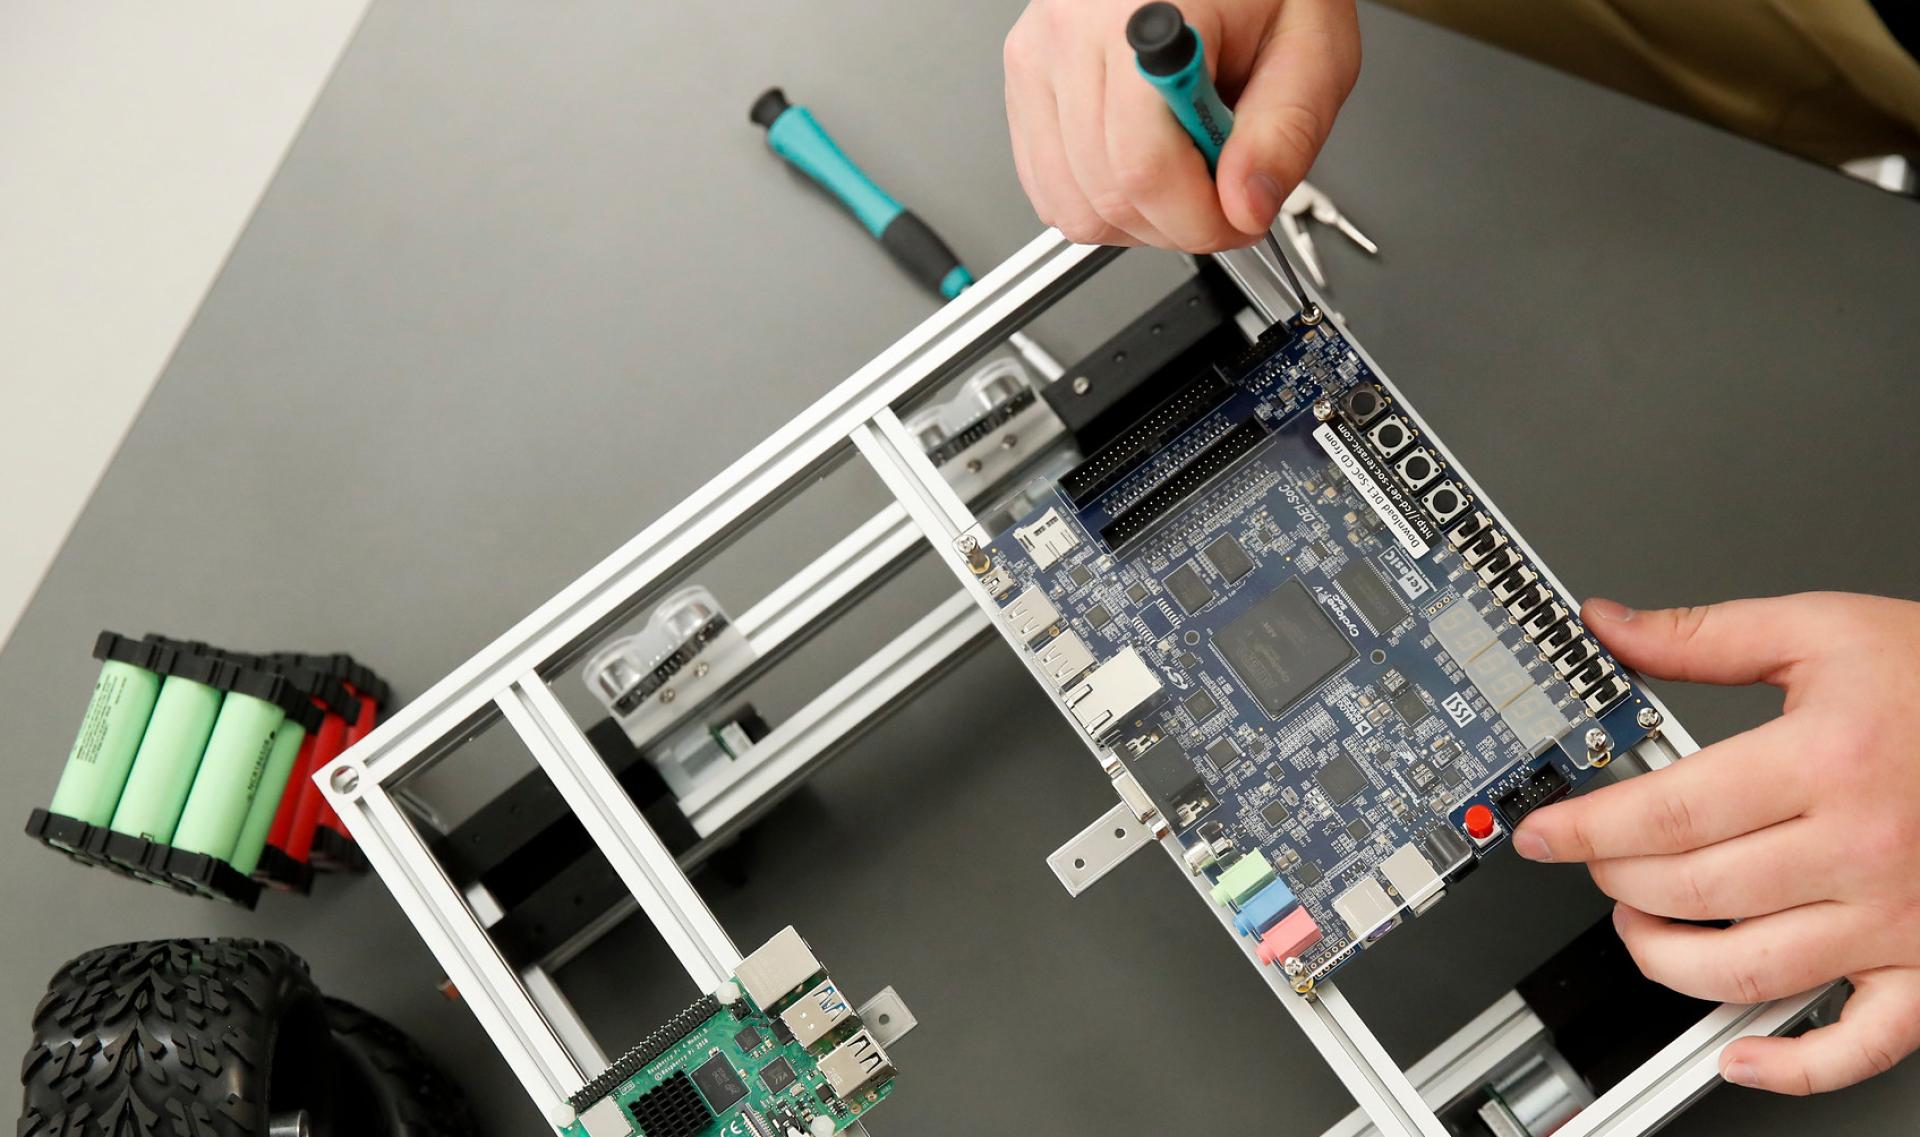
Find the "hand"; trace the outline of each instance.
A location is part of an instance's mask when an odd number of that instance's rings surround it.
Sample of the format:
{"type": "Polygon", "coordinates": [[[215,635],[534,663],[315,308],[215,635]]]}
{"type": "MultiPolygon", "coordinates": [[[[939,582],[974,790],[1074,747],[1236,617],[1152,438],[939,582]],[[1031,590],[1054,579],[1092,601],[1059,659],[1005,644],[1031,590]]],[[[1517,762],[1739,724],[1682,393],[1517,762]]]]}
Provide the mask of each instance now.
{"type": "Polygon", "coordinates": [[[1532,860],[1585,862],[1598,887],[1617,900],[1615,925],[1641,970],[1652,980],[1701,999],[1749,1003],[1795,994],[1844,976],[1856,987],[1839,1022],[1794,1038],[1746,1038],[1727,1045],[1719,1061],[1726,1080],[1782,1093],[1805,1094],[1846,1086],[1888,1069],[1920,1043],[1920,603],[1846,594],[1808,594],[1637,614],[1611,601],[1591,600],[1582,611],[1588,626],[1620,660],[1653,677],[1720,684],[1768,683],[1785,690],[1782,716],[1658,770],[1539,811],[1517,827],[1513,848],[1532,860]],[[1676,922],[1739,919],[1725,930],[1676,922]]]}
{"type": "Polygon", "coordinates": [[[1357,76],[1361,51],[1354,0],[1182,0],[1180,8],[1201,39],[1217,85],[1237,117],[1214,176],[1158,93],[1139,74],[1124,32],[1129,17],[1145,0],[1032,0],[1005,41],[1006,99],[1018,177],[1041,220],[1080,244],[1148,245],[1202,253],[1247,245],[1266,235],[1283,201],[1311,166],[1357,76]]]}

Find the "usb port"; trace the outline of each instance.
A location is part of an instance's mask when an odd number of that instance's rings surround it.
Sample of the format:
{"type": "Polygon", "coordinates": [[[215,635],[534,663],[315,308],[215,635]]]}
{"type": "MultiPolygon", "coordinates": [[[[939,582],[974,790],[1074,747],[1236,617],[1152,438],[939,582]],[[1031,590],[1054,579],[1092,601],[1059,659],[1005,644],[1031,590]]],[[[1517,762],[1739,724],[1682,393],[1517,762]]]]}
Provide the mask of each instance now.
{"type": "Polygon", "coordinates": [[[809,1047],[851,1016],[853,1012],[831,979],[825,979],[782,1012],[780,1017],[803,1047],[809,1047]]]}
{"type": "Polygon", "coordinates": [[[1059,612],[1050,599],[1036,586],[1030,586],[1018,595],[1012,603],[1001,611],[1001,616],[1009,625],[1020,642],[1024,644],[1030,642],[1059,619],[1059,612]]]}
{"type": "Polygon", "coordinates": [[[1061,690],[1094,663],[1093,655],[1074,632],[1068,631],[1054,638],[1043,646],[1035,660],[1056,690],[1061,690]]]}
{"type": "Polygon", "coordinates": [[[819,1062],[818,1068],[835,1094],[844,1100],[851,1100],[855,1094],[877,1081],[893,1076],[894,1071],[886,1054],[867,1030],[863,1029],[833,1050],[819,1062]]]}
{"type": "Polygon", "coordinates": [[[1075,719],[1090,736],[1098,740],[1108,734],[1125,718],[1141,708],[1161,690],[1160,680],[1133,647],[1128,647],[1092,672],[1066,692],[1064,698],[1075,719]]]}

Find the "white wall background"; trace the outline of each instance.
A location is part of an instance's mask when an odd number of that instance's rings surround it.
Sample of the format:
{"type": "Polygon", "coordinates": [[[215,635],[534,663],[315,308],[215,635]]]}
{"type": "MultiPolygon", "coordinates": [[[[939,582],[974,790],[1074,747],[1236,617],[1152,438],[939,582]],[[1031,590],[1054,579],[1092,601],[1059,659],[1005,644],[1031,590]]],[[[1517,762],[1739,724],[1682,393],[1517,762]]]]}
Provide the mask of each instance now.
{"type": "Polygon", "coordinates": [[[241,231],[366,8],[368,0],[169,0],[0,0],[0,645],[4,642],[241,231]]]}

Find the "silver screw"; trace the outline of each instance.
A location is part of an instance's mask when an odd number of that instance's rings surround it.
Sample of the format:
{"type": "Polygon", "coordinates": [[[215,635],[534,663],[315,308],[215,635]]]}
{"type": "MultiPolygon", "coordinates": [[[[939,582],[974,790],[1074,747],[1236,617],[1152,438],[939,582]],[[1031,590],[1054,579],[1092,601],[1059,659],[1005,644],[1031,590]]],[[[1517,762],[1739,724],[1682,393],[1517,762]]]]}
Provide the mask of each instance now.
{"type": "Polygon", "coordinates": [[[977,537],[971,534],[962,534],[955,540],[955,548],[964,555],[970,555],[979,548],[979,542],[977,537]]]}
{"type": "Polygon", "coordinates": [[[703,677],[710,673],[711,667],[709,663],[705,662],[701,662],[695,665],[694,674],[696,678],[703,677]]]}
{"type": "Polygon", "coordinates": [[[1657,708],[1650,706],[1642,706],[1636,714],[1636,723],[1642,728],[1650,731],[1659,728],[1663,723],[1663,716],[1657,708]]]}
{"type": "Polygon", "coordinates": [[[1091,382],[1086,376],[1077,376],[1072,380],[1071,389],[1075,395],[1085,395],[1091,389],[1091,382]]]}
{"type": "Polygon", "coordinates": [[[1316,420],[1323,422],[1329,421],[1335,417],[1335,408],[1331,400],[1325,397],[1320,397],[1312,405],[1312,411],[1316,420]]]}
{"type": "Polygon", "coordinates": [[[335,770],[330,777],[330,783],[335,791],[342,794],[351,794],[358,788],[359,776],[357,769],[350,767],[342,767],[335,770]]]}
{"type": "Polygon", "coordinates": [[[1612,744],[1611,738],[1603,728],[1597,726],[1589,729],[1585,736],[1585,742],[1589,752],[1596,754],[1610,752],[1612,744]]]}
{"type": "Polygon", "coordinates": [[[660,691],[659,701],[663,704],[670,704],[675,700],[676,696],[675,690],[671,688],[667,688],[660,691]]]}
{"type": "Polygon", "coordinates": [[[1003,437],[1001,444],[1002,449],[1011,451],[1018,446],[1019,440],[1017,434],[1010,433],[1003,437]]]}
{"type": "Polygon", "coordinates": [[[976,474],[980,473],[983,468],[982,462],[978,459],[970,459],[966,464],[966,468],[969,473],[976,474]]]}

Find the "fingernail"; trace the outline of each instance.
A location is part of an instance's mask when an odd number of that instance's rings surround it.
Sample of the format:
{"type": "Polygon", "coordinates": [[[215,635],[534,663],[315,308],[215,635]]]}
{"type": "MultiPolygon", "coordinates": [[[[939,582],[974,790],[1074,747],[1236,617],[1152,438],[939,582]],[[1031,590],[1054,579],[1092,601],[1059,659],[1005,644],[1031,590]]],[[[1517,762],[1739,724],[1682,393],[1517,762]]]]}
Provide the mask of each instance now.
{"type": "Polygon", "coordinates": [[[1722,1073],[1724,1079],[1729,1082],[1743,1086],[1754,1087],[1758,1085],[1758,1076],[1754,1068],[1745,1063],[1732,1063],[1725,1068],[1722,1073]]]}
{"type": "Polygon", "coordinates": [[[1263,227],[1270,227],[1278,213],[1283,200],[1277,181],[1266,172],[1256,172],[1247,179],[1245,186],[1250,206],[1263,227]]]}
{"type": "Polygon", "coordinates": [[[1586,609],[1590,617],[1613,622],[1624,622],[1632,620],[1636,614],[1635,610],[1616,601],[1598,597],[1587,600],[1586,609]]]}
{"type": "Polygon", "coordinates": [[[1546,839],[1532,832],[1522,831],[1515,834],[1512,840],[1513,849],[1520,856],[1531,861],[1548,862],[1552,861],[1552,854],[1546,839]]]}

